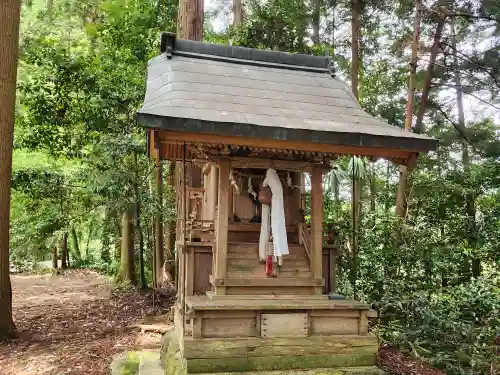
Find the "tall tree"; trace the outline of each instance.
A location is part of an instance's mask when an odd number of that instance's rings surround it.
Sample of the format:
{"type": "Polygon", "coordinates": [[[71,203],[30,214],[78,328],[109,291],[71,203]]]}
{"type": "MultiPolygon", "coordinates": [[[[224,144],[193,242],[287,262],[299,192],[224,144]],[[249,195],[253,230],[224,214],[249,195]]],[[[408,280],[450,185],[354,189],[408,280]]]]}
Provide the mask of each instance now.
{"type": "MultiPolygon", "coordinates": [[[[451,43],[453,59],[453,71],[456,95],[457,118],[458,122],[458,129],[465,134],[466,125],[465,124],[465,117],[463,97],[463,88],[459,62],[457,46],[458,42],[457,38],[455,20],[451,18],[450,27],[451,25],[451,43]]],[[[473,190],[470,186],[466,186],[466,193],[465,197],[467,225],[467,238],[470,247],[475,248],[477,238],[476,219],[476,199],[473,190]]],[[[476,258],[472,258],[472,268],[471,270],[470,259],[467,255],[464,261],[464,277],[479,277],[481,274],[481,260],[476,258]]],[[[470,178],[470,162],[469,145],[466,139],[461,139],[462,155],[462,160],[464,175],[470,178]]]]}
{"type": "Polygon", "coordinates": [[[0,125],[0,339],[11,337],[15,335],[15,327],[12,316],[12,292],[10,279],[9,254],[9,232],[10,198],[12,163],[12,156],[14,125],[18,47],[21,0],[3,0],[0,4],[0,125]]]}
{"type": "MultiPolygon", "coordinates": [[[[360,47],[361,43],[361,15],[362,9],[361,4],[361,0],[351,0],[352,13],[351,26],[352,31],[351,40],[352,55],[351,72],[351,83],[353,94],[359,102],[359,81],[361,61],[360,47]]],[[[358,158],[352,158],[353,165],[352,172],[352,245],[352,252],[353,266],[351,279],[354,287],[354,298],[357,298],[356,288],[357,268],[358,242],[358,235],[359,223],[361,216],[361,183],[359,175],[355,171],[357,170],[358,158]]]]}
{"type": "Polygon", "coordinates": [[[63,234],[61,244],[61,267],[64,269],[68,268],[68,232],[65,231],[63,234]]]}
{"type": "Polygon", "coordinates": [[[118,273],[117,281],[129,281],[133,284],[137,283],[135,270],[134,251],[134,210],[131,205],[122,215],[121,246],[121,254],[119,274],[118,273]]]}
{"type": "Polygon", "coordinates": [[[351,0],[351,9],[352,13],[351,26],[352,33],[351,34],[351,49],[352,53],[351,78],[351,84],[353,93],[355,97],[359,100],[359,83],[360,67],[361,63],[360,58],[360,51],[361,29],[361,20],[360,20],[362,8],[361,7],[361,0],[351,0]]]}
{"type": "Polygon", "coordinates": [[[243,0],[233,0],[233,27],[238,28],[236,27],[240,27],[243,24],[244,20],[244,7],[243,0]]]}
{"type": "MultiPolygon", "coordinates": [[[[437,23],[432,46],[430,52],[429,62],[426,71],[424,85],[421,98],[416,120],[415,127],[415,133],[423,133],[425,129],[424,130],[424,125],[423,120],[426,110],[430,92],[431,88],[432,81],[434,73],[434,69],[441,41],[443,31],[445,24],[446,17],[440,13],[437,13],[438,20],[437,23]]],[[[441,5],[445,0],[440,0],[441,5]]]]}
{"type": "Polygon", "coordinates": [[[164,263],[164,243],[163,220],[162,210],[163,202],[163,166],[160,160],[156,164],[156,185],[157,189],[156,193],[157,197],[157,202],[155,212],[155,255],[154,257],[155,277],[154,283],[157,288],[162,284],[162,267],[164,263]]]}
{"type": "MultiPolygon", "coordinates": [[[[405,128],[407,131],[411,131],[412,127],[413,112],[415,85],[416,73],[418,61],[418,48],[420,39],[420,35],[422,12],[422,4],[421,0],[416,0],[415,5],[415,11],[414,28],[412,44],[412,50],[408,83],[408,96],[406,109],[405,128]]],[[[399,183],[397,191],[396,204],[396,215],[400,218],[406,217],[407,203],[407,199],[406,195],[408,176],[408,168],[405,166],[400,166],[399,183]]]]}
{"type": "Polygon", "coordinates": [[[183,39],[201,41],[203,37],[204,11],[204,0],[179,0],[178,19],[178,25],[177,34],[180,39],[183,39]]]}
{"type": "Polygon", "coordinates": [[[312,14],[312,26],[313,30],[312,39],[313,43],[317,45],[320,44],[320,30],[321,16],[321,12],[322,0],[313,0],[312,7],[313,5],[312,14]]]}
{"type": "Polygon", "coordinates": [[[71,234],[73,251],[75,258],[80,259],[81,259],[81,256],[79,244],[78,237],[75,227],[72,227],[71,230],[71,234]]]}

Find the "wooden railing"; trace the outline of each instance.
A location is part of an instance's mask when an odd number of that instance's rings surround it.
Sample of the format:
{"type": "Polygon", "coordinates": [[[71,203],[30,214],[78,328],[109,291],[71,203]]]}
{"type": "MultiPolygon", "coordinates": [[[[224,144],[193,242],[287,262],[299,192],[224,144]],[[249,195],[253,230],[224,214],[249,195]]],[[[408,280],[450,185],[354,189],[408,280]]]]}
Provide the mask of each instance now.
{"type": "Polygon", "coordinates": [[[311,245],[310,230],[305,223],[299,223],[298,227],[299,235],[299,243],[303,245],[306,251],[309,260],[311,263],[311,245]]]}
{"type": "Polygon", "coordinates": [[[333,223],[323,223],[323,248],[335,248],[339,247],[339,227],[337,224],[333,223]]]}

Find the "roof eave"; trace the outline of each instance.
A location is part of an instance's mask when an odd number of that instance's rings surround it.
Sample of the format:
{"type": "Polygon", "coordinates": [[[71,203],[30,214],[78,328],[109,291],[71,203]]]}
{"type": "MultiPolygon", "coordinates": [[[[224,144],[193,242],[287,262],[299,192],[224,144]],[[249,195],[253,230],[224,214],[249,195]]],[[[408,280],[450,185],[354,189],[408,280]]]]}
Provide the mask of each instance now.
{"type": "Polygon", "coordinates": [[[154,115],[146,113],[137,112],[137,120],[140,125],[148,128],[169,131],[200,134],[209,134],[223,136],[273,140],[296,142],[309,142],[329,145],[348,146],[368,148],[382,148],[420,153],[435,150],[438,144],[438,140],[431,138],[401,137],[355,133],[349,133],[275,127],[227,122],[218,122],[154,115]]]}

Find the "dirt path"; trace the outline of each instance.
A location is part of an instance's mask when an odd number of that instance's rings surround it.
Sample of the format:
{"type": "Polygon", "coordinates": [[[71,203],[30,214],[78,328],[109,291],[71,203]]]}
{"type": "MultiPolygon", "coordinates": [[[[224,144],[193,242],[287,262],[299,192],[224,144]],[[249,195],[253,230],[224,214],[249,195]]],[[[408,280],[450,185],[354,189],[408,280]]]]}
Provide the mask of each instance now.
{"type": "Polygon", "coordinates": [[[12,275],[14,317],[20,338],[8,343],[0,343],[0,375],[44,375],[83,374],[101,375],[108,374],[108,367],[113,354],[129,349],[134,350],[157,346],[161,336],[157,334],[143,334],[128,326],[147,316],[166,313],[172,301],[163,299],[153,312],[152,295],[148,293],[141,294],[129,289],[118,289],[105,277],[92,271],[66,271],[63,275],[12,275]]]}

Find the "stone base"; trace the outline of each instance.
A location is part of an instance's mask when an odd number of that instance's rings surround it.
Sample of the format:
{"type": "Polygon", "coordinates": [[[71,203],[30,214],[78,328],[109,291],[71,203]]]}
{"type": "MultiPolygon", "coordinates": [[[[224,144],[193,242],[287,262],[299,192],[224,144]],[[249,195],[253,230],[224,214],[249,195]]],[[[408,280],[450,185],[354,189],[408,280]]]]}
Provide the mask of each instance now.
{"type": "Polygon", "coordinates": [[[346,374],[367,375],[375,375],[384,374],[383,371],[374,366],[376,356],[372,353],[361,353],[293,356],[244,357],[240,358],[197,358],[185,360],[182,356],[176,330],[172,330],[164,336],[162,347],[162,360],[165,365],[167,375],[210,374],[216,373],[229,375],[245,373],[259,375],[283,375],[287,374],[306,375],[342,375],[346,374]]]}

